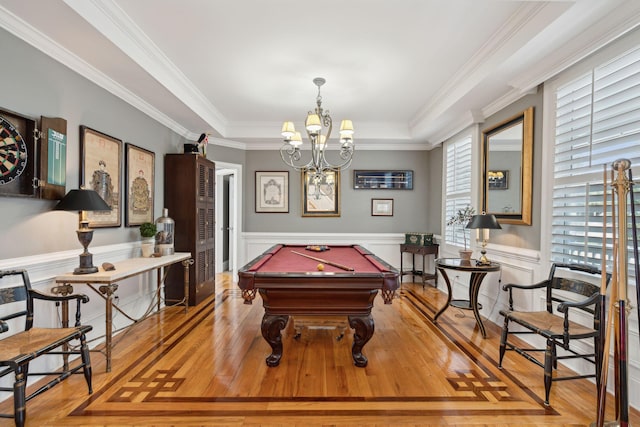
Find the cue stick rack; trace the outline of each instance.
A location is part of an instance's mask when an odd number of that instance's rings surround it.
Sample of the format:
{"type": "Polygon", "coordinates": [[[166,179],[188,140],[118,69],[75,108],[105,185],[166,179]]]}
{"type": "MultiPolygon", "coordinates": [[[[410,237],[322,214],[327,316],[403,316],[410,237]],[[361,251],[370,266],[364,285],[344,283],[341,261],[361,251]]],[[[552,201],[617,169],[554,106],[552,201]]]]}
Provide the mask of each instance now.
{"type": "MultiPolygon", "coordinates": [[[[614,426],[628,427],[629,423],[628,364],[628,320],[631,309],[628,298],[628,243],[629,239],[628,232],[627,197],[630,196],[632,223],[632,240],[635,271],[636,291],[640,302],[638,243],[633,188],[633,181],[630,160],[620,159],[613,162],[611,166],[611,203],[613,244],[611,294],[607,317],[601,317],[601,321],[605,322],[604,331],[604,343],[601,372],[600,385],[598,391],[597,418],[592,427],[614,426]],[[615,385],[614,389],[616,421],[604,422],[606,395],[606,387],[608,376],[608,361],[610,350],[609,342],[613,332],[614,350],[615,385]]],[[[606,255],[607,201],[606,194],[608,190],[606,169],[605,165],[603,193],[603,268],[602,275],[606,275],[606,255]]]]}

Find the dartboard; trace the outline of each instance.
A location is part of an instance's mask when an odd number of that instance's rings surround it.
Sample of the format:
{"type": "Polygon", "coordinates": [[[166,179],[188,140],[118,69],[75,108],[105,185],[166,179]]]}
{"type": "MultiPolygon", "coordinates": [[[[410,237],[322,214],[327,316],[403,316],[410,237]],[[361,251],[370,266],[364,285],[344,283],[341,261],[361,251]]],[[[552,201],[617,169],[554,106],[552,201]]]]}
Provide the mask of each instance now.
{"type": "Polygon", "coordinates": [[[21,175],[27,164],[27,147],[22,137],[16,128],[8,121],[0,116],[0,185],[8,184],[21,175]]]}

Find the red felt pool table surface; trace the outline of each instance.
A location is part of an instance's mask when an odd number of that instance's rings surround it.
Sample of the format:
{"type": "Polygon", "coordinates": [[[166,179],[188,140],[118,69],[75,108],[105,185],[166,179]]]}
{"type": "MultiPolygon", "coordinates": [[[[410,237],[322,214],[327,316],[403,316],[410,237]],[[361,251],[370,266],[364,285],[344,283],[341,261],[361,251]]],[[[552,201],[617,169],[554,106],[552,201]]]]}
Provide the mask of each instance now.
{"type": "Polygon", "coordinates": [[[278,245],[265,252],[260,260],[250,267],[248,271],[267,273],[306,273],[318,271],[318,264],[323,263],[325,273],[345,272],[345,269],[318,261],[324,260],[347,267],[352,268],[355,273],[377,273],[391,271],[388,266],[378,261],[373,254],[358,245],[342,246],[331,246],[329,250],[320,252],[307,250],[305,245],[278,245]],[[314,260],[307,257],[314,257],[320,260],[314,260]]]}

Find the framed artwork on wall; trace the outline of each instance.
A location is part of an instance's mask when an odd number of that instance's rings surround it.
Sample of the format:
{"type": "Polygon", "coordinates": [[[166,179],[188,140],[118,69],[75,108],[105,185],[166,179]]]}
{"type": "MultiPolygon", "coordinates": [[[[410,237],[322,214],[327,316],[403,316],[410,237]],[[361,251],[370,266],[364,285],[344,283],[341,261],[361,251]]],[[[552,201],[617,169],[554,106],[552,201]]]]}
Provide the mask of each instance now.
{"type": "Polygon", "coordinates": [[[488,190],[508,190],[508,186],[509,170],[494,170],[492,171],[488,171],[487,175],[488,179],[488,190]]]}
{"type": "Polygon", "coordinates": [[[413,170],[354,170],[354,189],[378,189],[401,190],[413,190],[413,170]]]}
{"type": "Polygon", "coordinates": [[[289,213],[289,171],[255,171],[255,213],[289,213]]]}
{"type": "Polygon", "coordinates": [[[340,217],[340,173],[337,171],[327,171],[324,175],[316,176],[306,170],[301,173],[302,181],[302,217],[340,217]]]}
{"type": "Polygon", "coordinates": [[[126,188],[125,195],[125,224],[127,227],[138,226],[145,222],[154,222],[154,204],[155,190],[154,186],[155,178],[155,154],[152,152],[129,143],[125,143],[125,182],[126,188]]]}
{"type": "Polygon", "coordinates": [[[96,191],[105,201],[111,207],[111,211],[98,211],[86,212],[90,228],[111,227],[119,227],[121,223],[121,208],[120,197],[122,162],[122,141],[100,132],[84,126],[80,126],[80,181],[82,186],[96,191]]]}
{"type": "Polygon", "coordinates": [[[371,199],[371,216],[393,216],[393,199],[371,199]]]}

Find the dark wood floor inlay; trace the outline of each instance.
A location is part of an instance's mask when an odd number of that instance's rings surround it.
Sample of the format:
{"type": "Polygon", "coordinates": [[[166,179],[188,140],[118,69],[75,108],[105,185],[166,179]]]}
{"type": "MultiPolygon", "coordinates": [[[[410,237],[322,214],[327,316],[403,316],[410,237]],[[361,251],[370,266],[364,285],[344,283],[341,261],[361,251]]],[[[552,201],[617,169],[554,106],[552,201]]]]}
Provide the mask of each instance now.
{"type": "Polygon", "coordinates": [[[366,350],[370,365],[364,369],[353,367],[349,356],[353,333],[349,329],[342,343],[333,339],[333,331],[309,329],[296,341],[291,324],[283,332],[284,355],[280,367],[268,368],[264,363],[268,347],[260,335],[261,304],[245,305],[239,290],[226,288],[218,294],[214,303],[191,309],[188,315],[164,313],[172,319],[163,323],[164,331],[159,344],[135,358],[125,359],[131,363],[73,411],[74,416],[134,417],[173,416],[179,411],[183,417],[224,416],[282,416],[311,417],[326,414],[349,416],[380,414],[387,416],[439,416],[446,413],[477,416],[501,414],[554,415],[541,402],[497,369],[491,369],[492,361],[468,348],[460,354],[460,343],[440,326],[430,323],[434,308],[428,294],[404,291],[391,306],[376,303],[373,313],[376,324],[376,331],[366,350]],[[426,364],[431,369],[418,369],[406,375],[388,379],[388,364],[412,364],[411,357],[417,363],[426,364]],[[398,336],[399,328],[415,328],[409,336],[398,336]],[[497,408],[494,402],[508,402],[510,407],[497,408]],[[366,395],[359,386],[365,382],[369,383],[366,395]],[[316,381],[325,381],[328,386],[318,389],[316,381]],[[380,376],[380,388],[370,377],[380,376]],[[305,411],[300,406],[302,402],[309,406],[305,411]],[[456,349],[454,358],[450,349],[456,349]]]}

